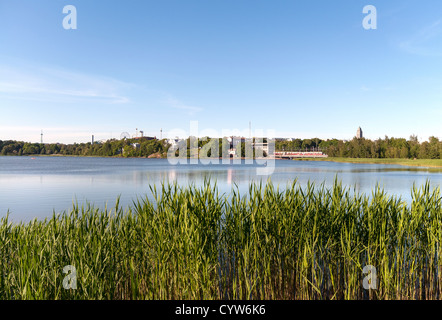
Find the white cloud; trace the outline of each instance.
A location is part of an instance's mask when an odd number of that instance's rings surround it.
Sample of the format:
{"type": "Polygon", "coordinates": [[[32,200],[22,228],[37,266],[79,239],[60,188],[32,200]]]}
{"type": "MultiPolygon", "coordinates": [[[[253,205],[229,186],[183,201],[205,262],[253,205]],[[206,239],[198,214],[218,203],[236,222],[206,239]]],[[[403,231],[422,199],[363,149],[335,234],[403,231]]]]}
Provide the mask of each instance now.
{"type": "Polygon", "coordinates": [[[133,85],[110,78],[73,72],[60,69],[25,67],[20,67],[0,66],[0,97],[15,100],[23,100],[57,102],[62,102],[66,103],[91,101],[111,104],[118,103],[127,103],[131,100],[121,92],[133,85]]]}
{"type": "Polygon", "coordinates": [[[177,109],[183,110],[189,115],[193,115],[198,112],[201,112],[203,109],[199,107],[191,106],[187,105],[176,99],[171,97],[168,97],[164,102],[171,107],[177,109]]]}
{"type": "Polygon", "coordinates": [[[440,38],[442,35],[442,19],[436,21],[420,30],[409,39],[404,41],[400,42],[399,47],[403,50],[409,53],[424,56],[442,56],[442,50],[433,48],[431,45],[434,44],[439,44],[441,39],[440,38]]]}

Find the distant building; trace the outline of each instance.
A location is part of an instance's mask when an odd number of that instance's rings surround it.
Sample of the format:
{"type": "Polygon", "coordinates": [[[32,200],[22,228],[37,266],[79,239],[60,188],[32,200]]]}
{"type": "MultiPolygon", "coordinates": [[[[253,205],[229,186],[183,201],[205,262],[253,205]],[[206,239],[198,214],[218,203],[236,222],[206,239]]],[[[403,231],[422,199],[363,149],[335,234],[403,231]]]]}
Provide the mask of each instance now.
{"type": "Polygon", "coordinates": [[[253,144],[253,148],[254,146],[255,150],[258,149],[262,149],[264,153],[264,155],[268,155],[269,153],[269,144],[266,142],[254,142],[253,144]]]}
{"type": "Polygon", "coordinates": [[[168,139],[167,142],[171,147],[172,148],[177,148],[179,145],[180,141],[183,141],[177,137],[174,139],[168,139]]]}
{"type": "Polygon", "coordinates": [[[360,126],[357,131],[356,138],[360,139],[363,138],[363,132],[360,126]]]}
{"type": "Polygon", "coordinates": [[[230,142],[230,149],[236,149],[241,143],[245,143],[246,142],[246,138],[244,137],[232,136],[227,138],[227,141],[230,142]]]}

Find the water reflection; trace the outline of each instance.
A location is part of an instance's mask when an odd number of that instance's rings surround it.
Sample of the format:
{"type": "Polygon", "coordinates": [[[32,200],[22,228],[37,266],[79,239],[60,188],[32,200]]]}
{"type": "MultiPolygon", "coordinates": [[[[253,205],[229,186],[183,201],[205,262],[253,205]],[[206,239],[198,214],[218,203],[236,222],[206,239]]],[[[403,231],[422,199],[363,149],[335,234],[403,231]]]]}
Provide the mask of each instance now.
{"type": "Polygon", "coordinates": [[[228,169],[227,172],[227,183],[228,185],[232,185],[232,181],[233,171],[232,169],[228,169]]]}

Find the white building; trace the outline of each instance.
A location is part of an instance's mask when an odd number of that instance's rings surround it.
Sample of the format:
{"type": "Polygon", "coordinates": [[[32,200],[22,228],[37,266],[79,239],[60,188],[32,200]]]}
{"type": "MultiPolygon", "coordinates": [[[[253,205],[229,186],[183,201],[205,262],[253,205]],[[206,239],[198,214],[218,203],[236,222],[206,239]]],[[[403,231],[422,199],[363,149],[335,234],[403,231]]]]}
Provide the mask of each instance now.
{"type": "Polygon", "coordinates": [[[172,148],[174,148],[178,147],[178,145],[181,140],[181,138],[180,140],[177,136],[175,139],[169,139],[168,138],[167,143],[171,145],[172,148]]]}

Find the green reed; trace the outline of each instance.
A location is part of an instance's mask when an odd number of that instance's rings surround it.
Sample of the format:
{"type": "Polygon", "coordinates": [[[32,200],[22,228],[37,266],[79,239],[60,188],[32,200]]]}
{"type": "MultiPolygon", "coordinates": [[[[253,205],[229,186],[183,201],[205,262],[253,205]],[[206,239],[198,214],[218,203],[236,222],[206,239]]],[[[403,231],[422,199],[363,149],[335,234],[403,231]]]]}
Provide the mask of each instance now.
{"type": "Polygon", "coordinates": [[[430,183],[411,189],[412,202],[408,204],[376,187],[371,194],[360,194],[336,181],[331,188],[310,183],[302,188],[296,181],[281,190],[270,182],[250,185],[247,194],[241,195],[236,187],[228,194],[219,194],[217,186],[207,181],[200,187],[193,185],[183,187],[173,184],[151,187],[152,197],[141,197],[124,210],[117,199],[115,207],[100,209],[87,204],[82,206],[74,204],[73,209],[40,221],[13,224],[6,215],[0,222],[0,299],[362,299],[440,299],[442,290],[442,202],[440,188],[430,189],[430,183]],[[377,270],[377,289],[363,289],[363,267],[372,264],[377,270]],[[75,266],[77,273],[77,289],[65,289],[63,268],[68,265],[75,266]]]}

